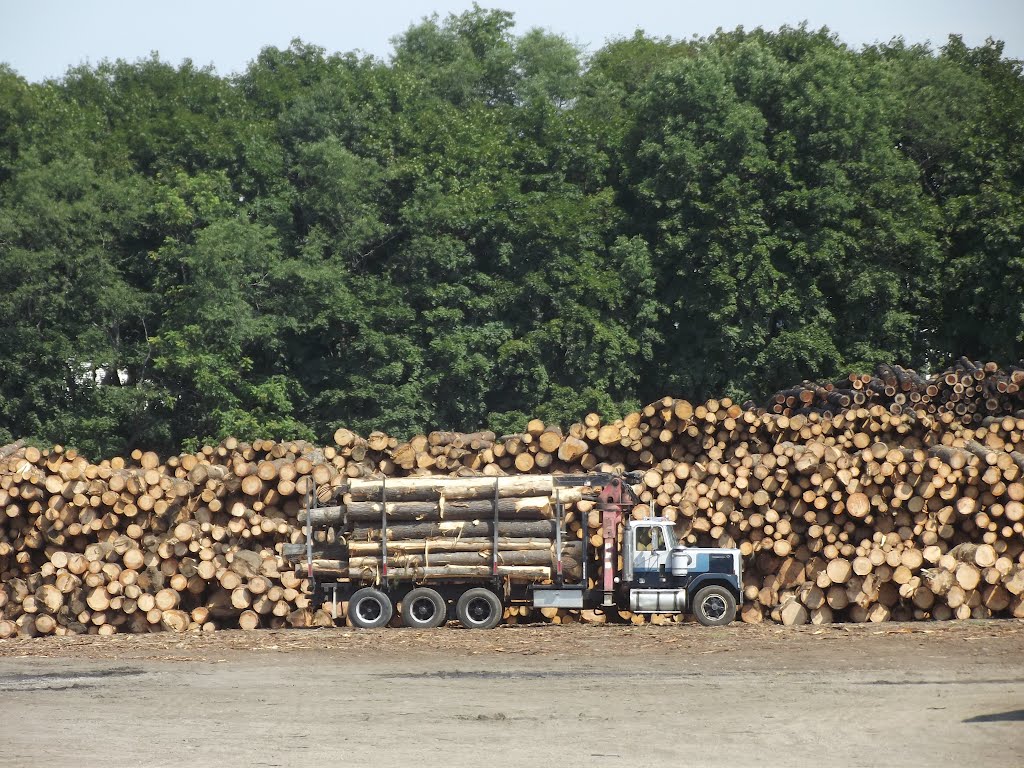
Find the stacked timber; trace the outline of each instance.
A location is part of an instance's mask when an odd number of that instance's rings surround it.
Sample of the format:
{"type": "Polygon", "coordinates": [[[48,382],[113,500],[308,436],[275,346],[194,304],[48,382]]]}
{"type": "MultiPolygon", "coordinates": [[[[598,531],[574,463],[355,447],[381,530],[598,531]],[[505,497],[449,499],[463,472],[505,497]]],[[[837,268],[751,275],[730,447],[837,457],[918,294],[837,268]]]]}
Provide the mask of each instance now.
{"type": "MultiPolygon", "coordinates": [[[[894,366],[826,385],[802,385],[765,409],[744,408],[726,398],[699,403],[667,397],[610,423],[594,413],[564,428],[533,419],[517,434],[434,432],[403,442],[377,431],[365,437],[338,428],[332,445],[236,439],[164,459],[146,451],[93,463],[60,445],[44,450],[19,442],[0,450],[0,636],[299,626],[330,623],[330,617],[310,609],[305,583],[286,559],[286,547],[305,541],[300,513],[314,494],[325,517],[331,508],[351,510],[351,535],[339,542],[329,525],[316,545],[337,570],[371,580],[384,570],[378,546],[382,505],[388,505],[388,566],[426,579],[427,569],[491,567],[494,532],[489,498],[426,495],[430,475],[450,475],[488,486],[566,472],[639,471],[638,497],[674,524],[682,544],[737,547],[744,553],[744,621],[810,622],[1024,616],[1024,367],[960,361],[935,378],[894,366]],[[414,481],[419,498],[397,490],[400,477],[414,481]]],[[[551,568],[550,486],[503,498],[498,548],[503,568],[541,568],[528,578],[544,580],[551,568]]],[[[602,543],[600,515],[592,498],[568,501],[566,557],[582,557],[583,539],[592,558],[602,543]]],[[[508,620],[665,622],[674,619],[545,609],[542,616],[513,605],[508,620]]],[[[593,558],[586,570],[596,580],[601,564],[593,558]]]]}
{"type": "Polygon", "coordinates": [[[282,541],[300,535],[295,524],[302,493],[315,486],[316,478],[327,484],[338,471],[321,450],[307,444],[264,441],[247,444],[232,440],[162,461],[153,453],[135,451],[129,462],[119,457],[95,464],[58,445],[47,451],[16,444],[0,450],[0,583],[0,636],[44,634],[137,632],[235,627],[302,625],[325,620],[310,611],[304,583],[291,572],[275,551],[282,541]]]}
{"type": "MultiPolygon", "coordinates": [[[[557,504],[568,506],[583,499],[579,488],[556,488],[552,475],[527,475],[519,476],[454,478],[425,477],[351,481],[339,504],[311,508],[300,513],[299,522],[318,528],[345,526],[346,537],[329,549],[319,539],[315,558],[303,567],[312,568],[316,577],[344,578],[372,585],[386,579],[411,579],[419,582],[436,579],[506,577],[512,582],[551,582],[560,559],[566,576],[580,576],[582,547],[579,542],[557,549],[558,527],[575,520],[571,510],[556,519],[557,504]]],[[[284,548],[283,553],[296,562],[307,557],[302,544],[284,548]]]]}
{"type": "MultiPolygon", "coordinates": [[[[756,622],[768,617],[785,623],[1024,615],[1019,586],[1023,546],[1024,455],[1020,454],[1024,414],[989,419],[974,430],[922,414],[896,416],[880,406],[850,410],[828,420],[817,414],[791,417],[739,410],[727,401],[712,401],[691,409],[690,403],[661,401],[639,424],[643,439],[616,444],[603,458],[624,469],[647,467],[639,496],[654,503],[660,514],[675,521],[680,540],[693,545],[739,547],[745,556],[743,619],[756,622]],[[946,554],[961,544],[986,545],[996,557],[972,578],[979,564],[953,566],[946,554]],[[959,570],[972,592],[931,588],[936,570],[959,570]],[[644,439],[653,434],[663,435],[667,423],[675,435],[664,443],[644,439]],[[684,423],[670,424],[676,410],[692,414],[684,423]]],[[[599,541],[599,521],[591,515],[587,534],[599,541]]]]}
{"type": "Polygon", "coordinates": [[[919,411],[941,417],[947,424],[955,420],[965,425],[979,424],[985,417],[1007,415],[1020,407],[1017,395],[1024,384],[1024,366],[1012,365],[1003,369],[993,362],[978,362],[962,357],[946,370],[932,377],[925,377],[912,370],[896,365],[878,364],[872,374],[850,374],[847,378],[833,382],[804,382],[776,393],[770,398],[766,407],[770,412],[787,416],[815,413],[829,417],[853,407],[866,407],[881,405],[894,415],[919,411]]]}

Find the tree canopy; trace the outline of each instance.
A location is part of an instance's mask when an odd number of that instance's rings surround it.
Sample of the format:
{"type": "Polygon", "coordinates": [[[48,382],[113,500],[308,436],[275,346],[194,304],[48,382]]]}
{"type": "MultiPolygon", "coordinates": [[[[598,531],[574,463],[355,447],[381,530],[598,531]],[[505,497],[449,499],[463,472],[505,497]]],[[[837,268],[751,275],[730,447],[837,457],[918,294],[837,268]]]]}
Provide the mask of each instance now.
{"type": "Polygon", "coordinates": [[[958,355],[1007,361],[1024,353],[1024,77],[995,40],[973,49],[954,35],[938,50],[895,42],[853,51],[827,29],[736,30],[686,42],[635,33],[589,54],[559,35],[535,29],[516,35],[511,13],[476,7],[460,15],[427,18],[398,35],[389,61],[324,50],[296,39],[287,49],[264,48],[238,77],[158,59],[75,67],[59,79],[32,84],[0,64],[0,438],[28,436],[103,455],[143,447],[168,450],[228,435],[326,438],[337,424],[404,434],[435,428],[521,430],[528,415],[566,423],[593,409],[609,417],[659,396],[760,398],[786,384],[896,362],[928,370],[958,355]]]}

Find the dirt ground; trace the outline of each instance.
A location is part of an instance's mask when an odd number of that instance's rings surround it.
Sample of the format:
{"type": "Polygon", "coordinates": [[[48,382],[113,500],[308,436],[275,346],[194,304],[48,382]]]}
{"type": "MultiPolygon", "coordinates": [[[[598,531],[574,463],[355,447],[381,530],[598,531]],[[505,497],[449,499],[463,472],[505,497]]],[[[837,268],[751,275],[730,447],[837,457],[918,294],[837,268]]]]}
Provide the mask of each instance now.
{"type": "Polygon", "coordinates": [[[714,629],[687,624],[658,627],[584,626],[510,626],[487,632],[446,629],[232,631],[211,634],[57,638],[0,641],[0,766],[89,768],[93,766],[272,766],[343,765],[459,768],[463,766],[770,766],[1024,766],[1024,621],[789,627],[740,625],[714,629]]]}

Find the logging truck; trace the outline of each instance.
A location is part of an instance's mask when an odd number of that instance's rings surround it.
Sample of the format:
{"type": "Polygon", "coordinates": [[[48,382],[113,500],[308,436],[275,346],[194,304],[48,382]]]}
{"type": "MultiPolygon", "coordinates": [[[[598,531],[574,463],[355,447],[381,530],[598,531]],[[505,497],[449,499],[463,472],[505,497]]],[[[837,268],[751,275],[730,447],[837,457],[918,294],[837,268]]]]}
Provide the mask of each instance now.
{"type": "Polygon", "coordinates": [[[328,503],[343,498],[343,503],[322,505],[312,491],[300,516],[305,525],[305,541],[286,545],[284,552],[298,574],[308,579],[314,605],[330,607],[336,620],[342,605],[352,626],[377,629],[391,623],[397,608],[405,627],[434,628],[454,620],[471,629],[490,629],[500,624],[508,608],[593,610],[613,619],[626,612],[638,614],[692,614],[702,625],[717,626],[732,622],[743,596],[741,555],[738,549],[680,547],[671,521],[647,513],[630,485],[640,480],[632,474],[590,473],[579,475],[534,475],[497,477],[354,480],[328,497],[328,503]],[[600,544],[591,545],[588,536],[568,536],[566,505],[589,498],[601,522],[600,544]],[[314,528],[328,534],[314,539],[314,528]]]}

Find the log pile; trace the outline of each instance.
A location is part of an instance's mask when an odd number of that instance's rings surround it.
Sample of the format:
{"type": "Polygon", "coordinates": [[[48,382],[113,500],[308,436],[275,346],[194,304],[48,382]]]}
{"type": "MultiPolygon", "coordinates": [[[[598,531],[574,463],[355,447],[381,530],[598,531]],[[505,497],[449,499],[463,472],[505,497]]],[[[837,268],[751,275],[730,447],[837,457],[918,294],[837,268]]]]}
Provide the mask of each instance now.
{"type": "MultiPolygon", "coordinates": [[[[343,564],[329,535],[317,543],[325,569],[359,569],[359,578],[379,577],[379,505],[388,504],[392,524],[387,566],[427,577],[427,568],[475,568],[477,558],[490,563],[494,532],[471,497],[445,499],[443,521],[436,495],[374,497],[381,479],[443,474],[492,481],[495,476],[642,470],[641,498],[674,523],[681,542],[703,546],[737,546],[745,556],[743,620],[787,623],[1024,616],[1024,367],[960,361],[938,377],[925,378],[894,365],[826,386],[805,384],[774,397],[766,409],[745,408],[725,399],[696,404],[668,397],[611,423],[592,413],[564,430],[533,419],[520,434],[434,432],[402,442],[376,431],[365,437],[339,428],[332,445],[321,448],[300,442],[228,441],[163,460],[148,451],[94,463],[59,445],[44,451],[20,442],[0,449],[0,636],[299,626],[331,623],[330,615],[310,610],[305,584],[285,560],[286,547],[304,542],[300,512],[308,492],[328,506],[351,508],[354,531],[343,564]]],[[[551,519],[543,494],[522,491],[523,515],[503,513],[499,546],[505,567],[535,569],[528,578],[544,579],[550,573],[551,519]]],[[[571,499],[565,520],[571,560],[586,537],[592,557],[602,542],[599,515],[590,499],[571,499]]],[[[547,621],[668,621],[673,619],[544,609],[547,621]]],[[[507,611],[510,622],[537,619],[523,606],[507,611]]],[[[599,563],[594,559],[587,570],[596,580],[599,563]]]]}
{"type": "MultiPolygon", "coordinates": [[[[299,522],[318,529],[343,527],[348,532],[343,545],[320,535],[312,567],[317,578],[345,578],[370,585],[388,579],[412,579],[418,582],[451,577],[486,578],[496,573],[514,582],[552,582],[558,562],[557,533],[556,500],[568,506],[583,499],[579,489],[555,488],[551,474],[437,480],[437,476],[386,480],[355,480],[349,483],[340,504],[300,511],[299,522]],[[381,543],[386,539],[386,563],[381,543]],[[500,518],[494,521],[495,507],[500,518]]],[[[560,551],[564,575],[580,578],[583,546],[578,542],[570,542],[560,551]]],[[[291,561],[304,562],[306,557],[304,545],[285,546],[281,552],[291,561]]]]}
{"type": "Polygon", "coordinates": [[[979,424],[985,417],[1007,415],[1019,407],[1018,393],[1024,384],[1024,367],[1015,364],[1002,369],[994,362],[981,363],[962,357],[945,371],[929,378],[897,365],[878,364],[872,374],[850,374],[847,378],[834,382],[805,382],[774,394],[765,406],[770,412],[787,416],[815,413],[829,418],[852,407],[884,406],[893,415],[920,411],[941,417],[947,424],[957,421],[966,426],[979,424]]]}
{"type": "Polygon", "coordinates": [[[0,582],[0,637],[91,632],[99,634],[234,627],[305,625],[318,620],[309,610],[304,583],[285,567],[276,551],[280,541],[300,535],[295,525],[301,494],[319,478],[327,483],[339,471],[322,452],[306,444],[259,441],[250,445],[227,439],[223,444],[161,462],[154,453],[134,452],[131,463],[119,458],[93,464],[59,445],[47,451],[16,444],[0,450],[0,582]]]}
{"type": "Polygon", "coordinates": [[[828,419],[818,414],[786,416],[739,409],[727,401],[711,401],[695,408],[686,423],[670,426],[674,436],[661,443],[677,409],[688,414],[690,403],[664,401],[646,409],[639,428],[646,438],[617,445],[608,458],[627,469],[646,468],[641,498],[654,501],[661,515],[673,519],[683,542],[704,546],[738,546],[746,557],[744,621],[758,622],[766,618],[788,623],[1024,615],[1019,583],[1024,542],[1024,453],[1024,413],[986,420],[974,429],[921,412],[894,415],[881,405],[851,409],[828,419]],[[985,565],[954,565],[947,555],[960,544],[985,545],[985,565]],[[961,572],[967,583],[947,590],[943,571],[961,572]]]}

